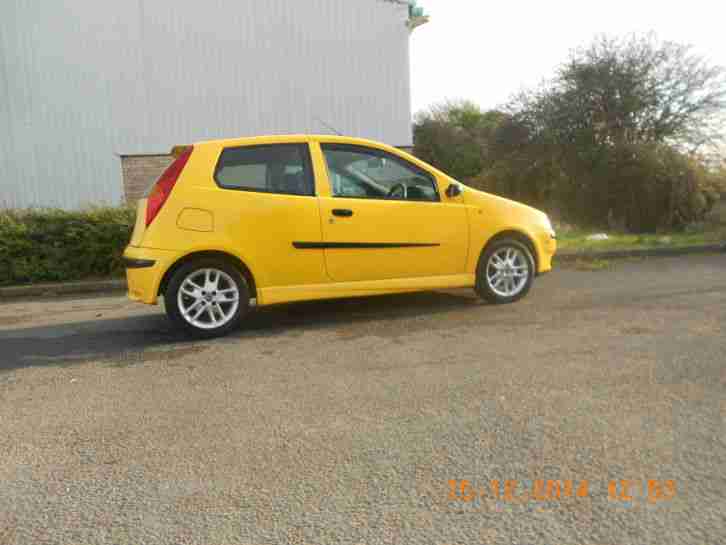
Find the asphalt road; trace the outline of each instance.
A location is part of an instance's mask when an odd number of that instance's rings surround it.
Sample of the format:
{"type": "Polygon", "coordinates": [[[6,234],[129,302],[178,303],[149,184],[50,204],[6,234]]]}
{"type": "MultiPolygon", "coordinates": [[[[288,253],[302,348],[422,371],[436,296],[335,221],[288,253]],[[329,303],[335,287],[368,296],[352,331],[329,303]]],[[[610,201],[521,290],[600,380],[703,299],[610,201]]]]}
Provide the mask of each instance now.
{"type": "Polygon", "coordinates": [[[726,255],[617,262],[612,270],[559,270],[538,280],[528,299],[511,306],[489,306],[463,291],[295,305],[260,311],[243,330],[223,340],[188,343],[170,328],[160,309],[139,306],[117,297],[0,303],[0,544],[223,544],[322,543],[723,544],[726,538],[726,255]],[[538,479],[563,480],[574,480],[573,496],[545,501],[533,494],[538,479]],[[448,481],[457,480],[453,496],[448,481]],[[458,480],[471,481],[462,491],[458,480]]]}

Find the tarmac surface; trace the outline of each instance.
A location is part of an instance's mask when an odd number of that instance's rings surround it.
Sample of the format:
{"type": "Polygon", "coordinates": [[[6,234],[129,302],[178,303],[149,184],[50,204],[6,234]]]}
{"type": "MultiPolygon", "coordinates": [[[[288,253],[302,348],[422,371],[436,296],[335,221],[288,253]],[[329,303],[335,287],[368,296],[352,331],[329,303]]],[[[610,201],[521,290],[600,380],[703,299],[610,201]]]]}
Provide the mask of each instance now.
{"type": "Polygon", "coordinates": [[[171,328],[160,307],[144,307],[120,297],[59,298],[0,303],[0,544],[328,544],[429,543],[440,544],[726,544],[726,254],[611,262],[602,270],[561,269],[538,279],[527,299],[510,306],[487,306],[467,290],[300,304],[259,310],[241,330],[221,340],[189,341],[171,328]]]}

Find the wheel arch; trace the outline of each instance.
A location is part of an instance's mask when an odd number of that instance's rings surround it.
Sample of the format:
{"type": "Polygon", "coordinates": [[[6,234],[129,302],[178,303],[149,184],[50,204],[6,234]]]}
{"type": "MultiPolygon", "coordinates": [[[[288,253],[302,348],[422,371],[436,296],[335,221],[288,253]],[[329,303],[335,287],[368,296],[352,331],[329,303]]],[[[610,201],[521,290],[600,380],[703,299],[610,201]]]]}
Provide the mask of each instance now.
{"type": "Polygon", "coordinates": [[[180,258],[171,265],[164,274],[158,288],[157,295],[163,294],[169,281],[175,272],[185,264],[200,258],[215,258],[224,260],[234,266],[243,276],[247,282],[250,290],[251,297],[258,298],[258,293],[255,278],[248,266],[237,256],[224,251],[214,250],[206,250],[202,251],[196,251],[185,255],[180,258]]]}
{"type": "Polygon", "coordinates": [[[480,256],[484,254],[492,244],[504,239],[510,238],[518,241],[527,246],[531,253],[535,263],[535,275],[539,274],[540,259],[536,245],[532,237],[523,231],[521,231],[514,229],[508,229],[499,232],[490,238],[486,243],[481,251],[480,256]]]}

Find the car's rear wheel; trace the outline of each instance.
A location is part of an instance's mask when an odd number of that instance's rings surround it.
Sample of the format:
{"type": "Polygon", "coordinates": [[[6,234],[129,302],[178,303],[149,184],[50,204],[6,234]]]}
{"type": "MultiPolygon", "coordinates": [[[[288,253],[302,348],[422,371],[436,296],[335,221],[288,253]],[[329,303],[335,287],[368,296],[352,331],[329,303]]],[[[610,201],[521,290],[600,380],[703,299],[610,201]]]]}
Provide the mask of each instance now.
{"type": "Polygon", "coordinates": [[[509,238],[504,238],[490,244],[481,255],[477,269],[476,291],[483,299],[496,304],[505,304],[514,302],[522,298],[529,292],[535,276],[535,262],[531,252],[527,246],[518,240],[509,238]]]}
{"type": "Polygon", "coordinates": [[[210,258],[196,260],[182,266],[172,275],[164,295],[166,311],[173,323],[197,337],[209,338],[224,335],[239,325],[242,319],[249,311],[249,288],[243,275],[232,265],[222,260],[210,258]]]}

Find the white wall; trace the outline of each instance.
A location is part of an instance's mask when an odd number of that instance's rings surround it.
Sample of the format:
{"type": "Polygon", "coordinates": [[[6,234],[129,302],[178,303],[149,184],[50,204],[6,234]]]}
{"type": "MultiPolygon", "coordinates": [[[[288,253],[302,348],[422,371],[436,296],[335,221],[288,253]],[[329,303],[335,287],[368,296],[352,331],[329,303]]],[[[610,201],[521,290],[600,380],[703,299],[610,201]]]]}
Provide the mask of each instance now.
{"type": "Polygon", "coordinates": [[[329,133],[319,118],[345,134],[376,139],[398,146],[411,145],[407,7],[380,0],[125,0],[3,0],[0,28],[0,205],[76,207],[91,203],[120,203],[122,196],[119,154],[166,153],[172,145],[210,138],[279,133],[329,133]]]}

